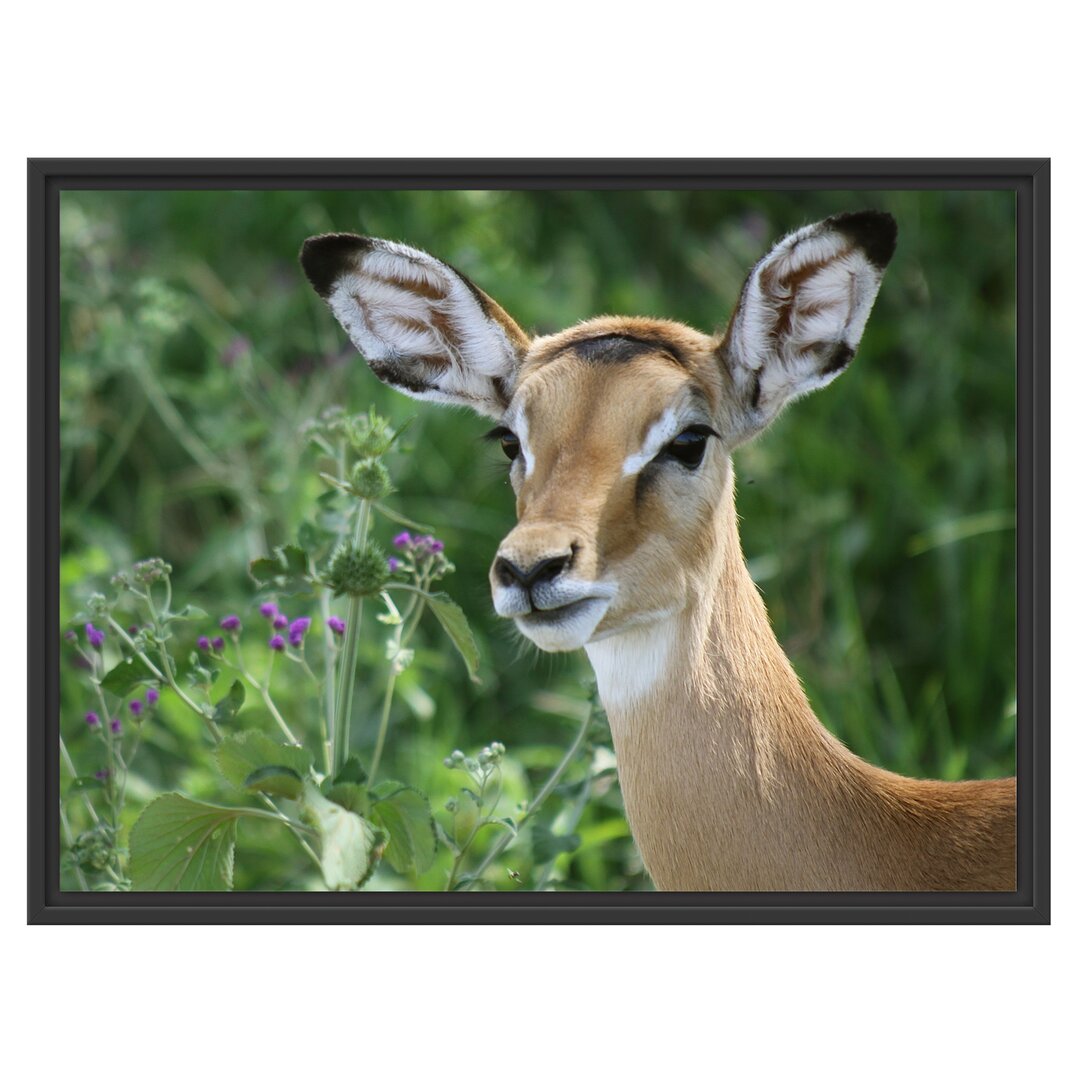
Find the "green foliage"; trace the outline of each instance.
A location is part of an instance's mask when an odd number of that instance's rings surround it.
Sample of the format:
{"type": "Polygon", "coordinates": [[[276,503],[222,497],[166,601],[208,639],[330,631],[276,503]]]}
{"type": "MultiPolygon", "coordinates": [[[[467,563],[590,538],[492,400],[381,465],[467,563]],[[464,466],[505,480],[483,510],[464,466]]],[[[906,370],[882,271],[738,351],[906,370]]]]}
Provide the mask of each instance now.
{"type": "Polygon", "coordinates": [[[303,779],[309,774],[313,765],[312,754],[300,747],[281,745],[259,731],[252,730],[229,735],[215,749],[216,762],[222,776],[237,789],[265,791],[295,799],[299,797],[303,779]]]}
{"type": "Polygon", "coordinates": [[[197,802],[175,793],[158,797],[143,811],[131,832],[131,851],[130,870],[133,889],[140,891],[227,891],[233,887],[233,864],[236,836],[236,822],[242,811],[197,802]]]}
{"type": "Polygon", "coordinates": [[[305,786],[303,794],[302,815],[318,832],[321,843],[321,863],[326,887],[331,890],[352,890],[363,884],[373,867],[373,852],[380,835],[365,819],[324,797],[317,787],[310,783],[305,786]]]}
{"type": "Polygon", "coordinates": [[[216,703],[213,714],[214,723],[228,723],[235,719],[245,700],[246,693],[243,684],[238,680],[234,680],[227,694],[216,703]]]}
{"type": "Polygon", "coordinates": [[[471,679],[475,682],[479,682],[478,674],[480,659],[478,650],[464,611],[444,593],[438,593],[427,597],[427,602],[436,616],[462,658],[471,679]]]}
{"type": "Polygon", "coordinates": [[[283,597],[300,596],[310,594],[311,590],[307,557],[303,548],[294,544],[276,547],[273,555],[252,560],[249,567],[249,571],[252,577],[263,590],[283,597]]]}
{"type": "Polygon", "coordinates": [[[434,822],[427,799],[420,791],[395,781],[387,781],[376,786],[372,791],[371,813],[373,818],[386,832],[389,838],[385,857],[398,872],[412,875],[424,871],[433,863],[436,854],[437,840],[434,822]]]}
{"type": "Polygon", "coordinates": [[[103,690],[120,697],[126,696],[139,686],[153,682],[155,678],[152,673],[141,660],[133,657],[127,657],[114,666],[103,678],[100,684],[103,690]]]}

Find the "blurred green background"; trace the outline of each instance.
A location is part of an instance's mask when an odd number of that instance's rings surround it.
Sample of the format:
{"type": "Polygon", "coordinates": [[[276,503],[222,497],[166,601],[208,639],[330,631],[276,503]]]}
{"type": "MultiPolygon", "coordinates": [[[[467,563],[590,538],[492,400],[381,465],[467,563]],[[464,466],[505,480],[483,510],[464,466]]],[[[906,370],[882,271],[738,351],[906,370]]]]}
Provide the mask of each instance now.
{"type": "MultiPolygon", "coordinates": [[[[370,375],[299,270],[295,254],[306,235],[333,230],[363,232],[426,248],[468,274],[529,330],[548,333],[598,313],[653,314],[709,329],[725,323],[748,267],[784,232],[839,211],[876,206],[896,215],[901,235],[855,364],[827,390],[801,401],[735,459],[744,549],[777,631],[823,721],[862,757],[905,774],[953,779],[1007,775],[1015,770],[1014,434],[1015,204],[1009,192],[224,192],[64,192],[61,205],[62,612],[65,627],[87,595],[133,559],[159,554],[173,564],[176,595],[213,613],[254,614],[247,561],[292,538],[322,490],[299,427],[330,403],[358,412],[372,405],[398,422],[414,416],[394,473],[399,511],[434,526],[459,570],[444,583],[469,614],[483,654],[483,684],[475,687],[432,627],[400,684],[384,775],[399,776],[429,792],[435,809],[454,788],[440,762],[450,750],[502,740],[513,760],[507,802],[528,798],[567,745],[585,696],[586,657],[539,655],[493,617],[487,585],[487,564],[514,517],[503,457],[478,439],[489,423],[468,413],[412,401],[387,390],[370,375]]],[[[580,846],[560,856],[552,878],[565,888],[649,888],[622,817],[617,784],[597,782],[577,830],[580,846]]],[[[131,779],[131,816],[163,789],[221,798],[197,719],[165,701],[131,779]]],[[[245,825],[236,864],[239,888],[305,887],[302,856],[290,883],[271,876],[284,840],[245,825]]],[[[88,684],[71,657],[64,657],[62,729],[82,772],[98,766],[80,716],[91,706],[88,684]]],[[[363,655],[376,674],[361,690],[354,728],[357,749],[369,754],[383,679],[381,635],[372,619],[363,655]]],[[[274,693],[299,715],[309,708],[282,684],[274,693]]],[[[528,870],[529,850],[519,843],[506,863],[528,870]]],[[[245,709],[249,723],[272,729],[255,702],[245,709]]],[[[374,887],[411,887],[387,876],[374,887]]]]}

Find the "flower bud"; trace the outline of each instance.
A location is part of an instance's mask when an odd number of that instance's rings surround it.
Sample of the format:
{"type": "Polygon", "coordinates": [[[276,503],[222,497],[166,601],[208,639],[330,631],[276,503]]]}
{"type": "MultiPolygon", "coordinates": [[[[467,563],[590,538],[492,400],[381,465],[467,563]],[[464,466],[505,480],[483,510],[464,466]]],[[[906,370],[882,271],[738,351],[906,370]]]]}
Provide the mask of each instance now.
{"type": "Polygon", "coordinates": [[[172,566],[159,557],[155,557],[138,562],[133,566],[133,575],[138,584],[149,585],[168,576],[172,573],[172,566]]]}
{"type": "Polygon", "coordinates": [[[356,494],[362,498],[370,500],[379,500],[390,494],[393,490],[388,471],[382,462],[374,458],[359,461],[354,467],[351,474],[351,485],[356,494]]]}
{"type": "Polygon", "coordinates": [[[371,410],[367,415],[361,414],[346,418],[340,422],[352,447],[360,458],[379,458],[388,451],[394,440],[394,434],[387,420],[371,410]]]}
{"type": "Polygon", "coordinates": [[[389,578],[385,555],[374,543],[361,548],[350,542],[344,542],[337,548],[331,557],[325,572],[325,582],[337,596],[344,594],[363,596],[377,594],[385,585],[389,578]]]}
{"type": "Polygon", "coordinates": [[[88,611],[91,616],[101,618],[106,618],[112,607],[112,603],[108,601],[106,597],[99,593],[94,593],[89,598],[86,606],[88,611]]]}

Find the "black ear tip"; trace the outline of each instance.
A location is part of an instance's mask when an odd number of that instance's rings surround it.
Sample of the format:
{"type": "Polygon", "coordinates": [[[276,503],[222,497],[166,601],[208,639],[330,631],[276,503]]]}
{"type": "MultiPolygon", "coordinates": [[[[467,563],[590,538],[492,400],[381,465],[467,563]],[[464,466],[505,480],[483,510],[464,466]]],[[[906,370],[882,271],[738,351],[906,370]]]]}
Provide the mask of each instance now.
{"type": "Polygon", "coordinates": [[[341,274],[355,266],[356,256],[372,246],[370,239],[353,234],[335,233],[311,237],[304,241],[299,256],[300,262],[306,276],[317,293],[324,298],[328,296],[341,274]]]}
{"type": "Polygon", "coordinates": [[[876,210],[867,210],[840,214],[828,219],[828,223],[861,247],[872,263],[880,269],[884,269],[892,258],[896,248],[898,228],[896,221],[890,213],[876,210]]]}

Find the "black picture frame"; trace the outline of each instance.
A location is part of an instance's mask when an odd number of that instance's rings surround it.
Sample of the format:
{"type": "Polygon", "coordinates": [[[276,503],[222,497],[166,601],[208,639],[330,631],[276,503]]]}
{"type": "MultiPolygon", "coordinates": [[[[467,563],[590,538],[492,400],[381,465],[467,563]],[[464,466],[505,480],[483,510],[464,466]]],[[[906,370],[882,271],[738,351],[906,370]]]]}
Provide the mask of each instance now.
{"type": "Polygon", "coordinates": [[[614,160],[507,160],[37,159],[28,161],[28,922],[36,924],[103,923],[400,923],[405,922],[506,923],[1048,923],[1050,918],[1049,611],[1049,370],[1050,164],[1048,159],[614,160]],[[59,193],[77,189],[186,189],[565,188],[630,189],[654,187],[676,188],[994,189],[1016,192],[1017,337],[1016,422],[1017,450],[1017,777],[1018,889],[1010,894],[804,893],[603,893],[118,894],[61,892],[59,885],[57,744],[60,634],[56,618],[59,601],[59,193]]]}

